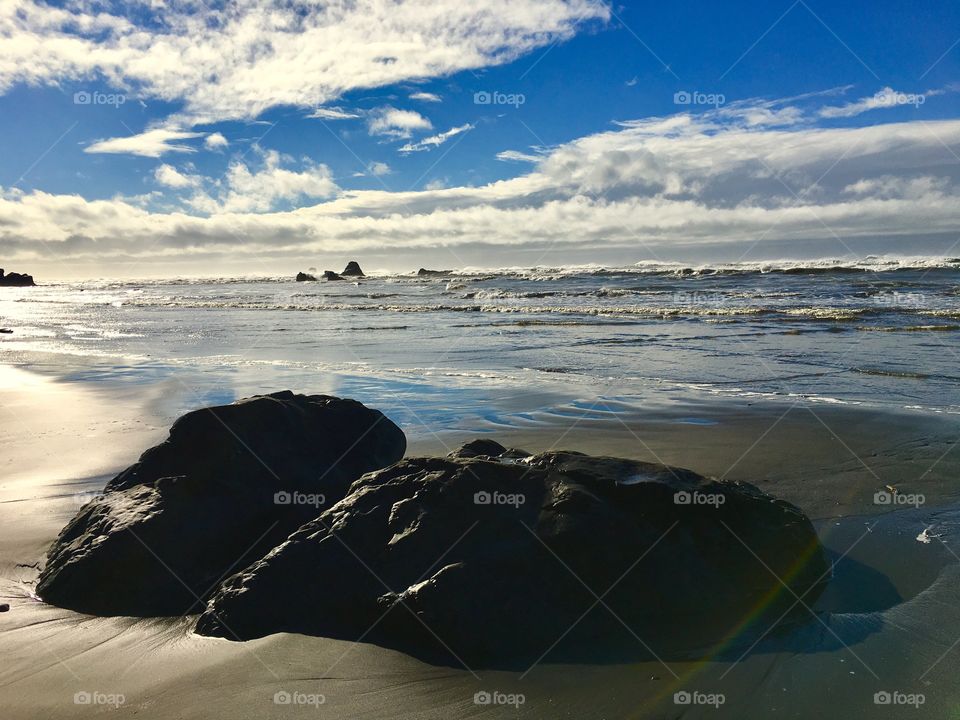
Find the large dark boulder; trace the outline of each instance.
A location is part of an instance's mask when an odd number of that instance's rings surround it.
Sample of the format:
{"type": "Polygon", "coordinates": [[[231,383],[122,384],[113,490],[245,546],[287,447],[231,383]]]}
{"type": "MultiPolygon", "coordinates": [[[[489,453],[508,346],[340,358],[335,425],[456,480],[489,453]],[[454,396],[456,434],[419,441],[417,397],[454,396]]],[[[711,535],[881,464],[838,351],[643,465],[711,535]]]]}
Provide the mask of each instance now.
{"type": "Polygon", "coordinates": [[[93,614],[148,616],[197,612],[220,580],[264,555],[292,532],[344,496],[351,483],[366,472],[387,466],[403,457],[407,443],[401,430],[381,413],[355,401],[326,396],[303,396],[287,391],[190,412],[175,421],[166,441],[144,452],[139,461],[109,481],[102,496],[85,505],[61,533],[50,550],[38,584],[38,593],[46,602],[93,614]]]}
{"type": "Polygon", "coordinates": [[[316,281],[317,279],[316,277],[310,274],[302,272],[298,272],[296,276],[296,281],[299,282],[312,281],[316,281]]]}
{"type": "Polygon", "coordinates": [[[342,273],[339,274],[344,277],[364,277],[364,274],[359,265],[356,261],[349,261],[342,273]]]}
{"type": "Polygon", "coordinates": [[[529,457],[522,451],[508,451],[492,441],[474,441],[447,458],[409,459],[359,479],[345,498],[299,530],[270,554],[222,583],[198,621],[199,633],[243,640],[285,631],[377,642],[432,661],[505,666],[549,657],[581,661],[620,657],[698,657],[731,637],[745,641],[766,631],[782,615],[784,624],[810,617],[792,592],[813,603],[828,578],[829,568],[814,529],[800,510],[747,484],[711,480],[684,469],[559,451],[529,457]]]}
{"type": "Polygon", "coordinates": [[[327,281],[341,281],[345,279],[342,276],[332,271],[328,270],[323,272],[323,279],[327,281]]]}
{"type": "Polygon", "coordinates": [[[20,287],[35,286],[34,278],[28,274],[24,274],[13,272],[6,274],[3,269],[0,269],[0,286],[20,287]]]}

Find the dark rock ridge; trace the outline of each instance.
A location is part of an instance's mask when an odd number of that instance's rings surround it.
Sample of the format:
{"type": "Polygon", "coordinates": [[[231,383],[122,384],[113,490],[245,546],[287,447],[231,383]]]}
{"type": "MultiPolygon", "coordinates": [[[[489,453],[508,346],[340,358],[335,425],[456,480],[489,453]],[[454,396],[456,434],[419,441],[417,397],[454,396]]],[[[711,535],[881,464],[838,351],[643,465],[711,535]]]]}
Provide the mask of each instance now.
{"type": "Polygon", "coordinates": [[[345,280],[342,276],[332,271],[328,270],[323,272],[323,279],[327,281],[336,281],[345,280]]]}
{"type": "Polygon", "coordinates": [[[0,268],[0,286],[22,287],[27,286],[36,286],[32,276],[28,274],[24,274],[13,272],[5,274],[4,270],[0,268]]]}
{"type": "Polygon", "coordinates": [[[748,484],[710,480],[685,469],[563,451],[532,456],[480,439],[443,458],[411,458],[356,480],[345,498],[308,523],[263,558],[226,580],[212,597],[196,628],[202,634],[245,640],[283,631],[375,642],[433,661],[510,667],[542,657],[582,661],[622,656],[699,657],[732,635],[744,641],[765,631],[783,614],[785,624],[810,618],[793,593],[811,606],[825,584],[830,570],[812,525],[799,509],[748,484]]]}
{"type": "Polygon", "coordinates": [[[420,268],[417,273],[417,277],[442,276],[449,275],[453,271],[447,270],[433,270],[422,268],[420,268]]]}
{"type": "Polygon", "coordinates": [[[318,279],[313,275],[302,272],[298,272],[296,276],[296,281],[300,282],[309,281],[315,281],[318,279]]]}
{"type": "Polygon", "coordinates": [[[340,274],[345,277],[363,277],[365,276],[359,265],[356,261],[349,261],[342,273],[340,274]]]}
{"type": "Polygon", "coordinates": [[[381,413],[355,401],[320,395],[307,396],[285,391],[191,412],[175,421],[165,441],[143,453],[139,461],[109,481],[101,497],[85,505],[63,530],[51,548],[37,587],[38,596],[53,604],[93,614],[147,616],[199,612],[207,596],[224,577],[258,559],[303,524],[343,497],[351,483],[365,473],[388,465],[402,458],[407,443],[401,430],[381,413]]]}

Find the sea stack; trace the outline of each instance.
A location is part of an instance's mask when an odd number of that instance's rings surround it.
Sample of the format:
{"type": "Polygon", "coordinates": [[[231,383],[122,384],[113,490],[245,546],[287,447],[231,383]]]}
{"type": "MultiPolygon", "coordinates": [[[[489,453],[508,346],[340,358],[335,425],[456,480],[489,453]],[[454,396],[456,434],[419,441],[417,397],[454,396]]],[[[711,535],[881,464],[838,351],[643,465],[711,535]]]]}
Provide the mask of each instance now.
{"type": "Polygon", "coordinates": [[[0,286],[18,287],[35,286],[34,278],[28,274],[24,274],[13,272],[6,274],[3,269],[0,269],[0,286]]]}
{"type": "Polygon", "coordinates": [[[330,270],[326,270],[323,274],[323,279],[327,281],[340,281],[345,279],[342,276],[330,270]]]}
{"type": "Polygon", "coordinates": [[[344,277],[363,277],[365,276],[357,261],[350,261],[341,274],[344,277]]]}
{"type": "Polygon", "coordinates": [[[312,281],[316,281],[317,279],[316,277],[310,274],[302,272],[298,272],[296,276],[296,282],[312,281]]]}

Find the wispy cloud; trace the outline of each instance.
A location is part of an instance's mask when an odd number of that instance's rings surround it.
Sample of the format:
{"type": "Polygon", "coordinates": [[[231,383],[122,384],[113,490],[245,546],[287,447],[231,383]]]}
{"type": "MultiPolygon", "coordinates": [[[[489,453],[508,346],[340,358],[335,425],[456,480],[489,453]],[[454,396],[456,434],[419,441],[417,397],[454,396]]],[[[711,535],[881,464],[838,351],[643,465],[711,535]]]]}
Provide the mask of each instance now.
{"type": "Polygon", "coordinates": [[[316,109],[306,117],[311,118],[329,120],[339,120],[359,118],[359,114],[345,110],[339,107],[321,107],[316,109]]]}
{"type": "Polygon", "coordinates": [[[928,91],[924,93],[909,93],[897,91],[890,87],[886,87],[875,94],[841,106],[833,106],[822,108],[818,115],[823,118],[850,118],[869,111],[907,106],[919,107],[926,102],[927,97],[942,94],[943,91],[928,91]]]}
{"type": "Polygon", "coordinates": [[[438,103],[442,101],[442,99],[438,94],[427,92],[420,91],[422,92],[416,92],[410,95],[409,98],[416,101],[438,103]]]}
{"type": "Polygon", "coordinates": [[[173,152],[180,153],[195,153],[197,148],[178,142],[184,140],[202,137],[204,133],[189,132],[180,130],[157,128],[134,135],[100,140],[86,147],[84,153],[128,154],[156,158],[164,154],[173,152]]]}
{"type": "Polygon", "coordinates": [[[473,124],[468,123],[463,125],[452,128],[446,131],[423,139],[413,143],[408,143],[399,148],[399,152],[404,153],[410,153],[430,150],[444,143],[451,138],[475,128],[473,124]]]}

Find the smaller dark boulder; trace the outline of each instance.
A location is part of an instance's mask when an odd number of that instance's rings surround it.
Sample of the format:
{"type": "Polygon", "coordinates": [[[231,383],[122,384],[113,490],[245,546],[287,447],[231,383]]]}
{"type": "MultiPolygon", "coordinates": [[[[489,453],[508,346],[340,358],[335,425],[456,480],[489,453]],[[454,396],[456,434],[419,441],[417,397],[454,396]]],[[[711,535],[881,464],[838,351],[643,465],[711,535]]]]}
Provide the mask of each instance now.
{"type": "Polygon", "coordinates": [[[365,276],[359,265],[356,261],[349,261],[344,271],[340,274],[345,277],[363,277],[365,276]]]}
{"type": "Polygon", "coordinates": [[[13,272],[6,275],[3,269],[0,269],[0,286],[19,287],[36,286],[32,276],[28,274],[24,274],[13,272]]]}
{"type": "Polygon", "coordinates": [[[302,272],[298,272],[296,278],[296,282],[312,281],[316,281],[317,279],[316,277],[310,274],[302,272]]]}
{"type": "Polygon", "coordinates": [[[4,604],[0,604],[0,612],[6,612],[10,610],[10,605],[6,603],[2,603],[4,604]]]}
{"type": "Polygon", "coordinates": [[[452,271],[448,270],[433,270],[422,268],[420,268],[417,273],[418,277],[445,276],[451,274],[452,271]]]}
{"type": "Polygon", "coordinates": [[[336,281],[345,280],[342,276],[332,271],[328,270],[323,272],[323,279],[327,281],[336,281]]]}

